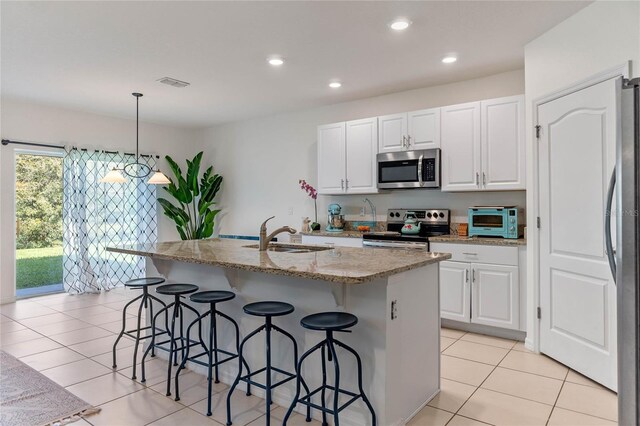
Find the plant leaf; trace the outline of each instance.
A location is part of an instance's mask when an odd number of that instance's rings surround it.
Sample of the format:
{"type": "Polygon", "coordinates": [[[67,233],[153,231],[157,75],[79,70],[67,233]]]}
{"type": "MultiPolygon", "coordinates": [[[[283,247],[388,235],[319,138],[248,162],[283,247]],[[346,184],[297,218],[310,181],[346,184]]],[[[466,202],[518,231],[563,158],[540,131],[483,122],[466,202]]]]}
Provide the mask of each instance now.
{"type": "Polygon", "coordinates": [[[200,167],[201,160],[204,152],[200,151],[194,158],[192,162],[187,160],[188,167],[186,180],[189,188],[193,194],[196,198],[199,194],[199,188],[198,179],[200,167]]]}
{"type": "Polygon", "coordinates": [[[169,166],[171,169],[176,178],[180,178],[182,176],[182,172],[180,167],[169,155],[165,156],[165,160],[168,162],[169,166]]]}

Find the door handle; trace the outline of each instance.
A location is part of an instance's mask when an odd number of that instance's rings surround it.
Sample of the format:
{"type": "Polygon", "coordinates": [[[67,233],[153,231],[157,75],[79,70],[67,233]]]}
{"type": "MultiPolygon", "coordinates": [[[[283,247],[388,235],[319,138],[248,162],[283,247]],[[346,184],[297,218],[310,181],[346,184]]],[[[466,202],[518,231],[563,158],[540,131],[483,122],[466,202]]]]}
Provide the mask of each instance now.
{"type": "Polygon", "coordinates": [[[344,190],[344,179],[341,179],[341,190],[344,190]]]}
{"type": "Polygon", "coordinates": [[[476,172],[476,186],[479,186],[479,174],[480,173],[476,172]]]}
{"type": "Polygon", "coordinates": [[[406,136],[403,135],[402,140],[402,148],[407,148],[406,143],[406,136]]]}
{"type": "Polygon", "coordinates": [[[423,185],[422,175],[423,167],[423,159],[424,155],[420,155],[418,163],[418,178],[419,186],[422,187],[423,185]]]}
{"type": "Polygon", "coordinates": [[[345,190],[348,190],[349,181],[347,178],[345,181],[345,190]]]}
{"type": "Polygon", "coordinates": [[[411,145],[411,137],[409,134],[407,137],[407,147],[409,148],[411,145]]]}
{"type": "Polygon", "coordinates": [[[475,282],[476,280],[475,269],[472,269],[472,282],[475,282]]]}
{"type": "Polygon", "coordinates": [[[469,280],[469,269],[465,269],[465,282],[467,282],[468,284],[469,280]]]}
{"type": "Polygon", "coordinates": [[[614,166],[609,185],[605,210],[605,241],[606,247],[605,252],[607,256],[614,283],[616,285],[616,273],[617,269],[615,255],[615,251],[613,247],[611,228],[612,203],[615,192],[616,178],[616,169],[614,166]]]}
{"type": "Polygon", "coordinates": [[[484,171],[482,174],[483,186],[487,187],[486,186],[486,175],[484,171]]]}

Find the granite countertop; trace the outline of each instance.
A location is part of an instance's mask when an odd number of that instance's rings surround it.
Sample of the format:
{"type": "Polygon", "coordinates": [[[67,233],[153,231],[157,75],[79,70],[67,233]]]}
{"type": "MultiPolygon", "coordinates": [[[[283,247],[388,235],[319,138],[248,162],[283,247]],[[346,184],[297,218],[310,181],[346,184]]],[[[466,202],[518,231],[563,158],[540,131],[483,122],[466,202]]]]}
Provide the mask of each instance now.
{"type": "Polygon", "coordinates": [[[352,230],[347,230],[339,232],[331,232],[323,230],[318,231],[306,232],[300,232],[301,235],[309,236],[332,237],[356,238],[362,238],[364,233],[365,232],[352,230]]]}
{"type": "MultiPolygon", "coordinates": [[[[124,246],[120,247],[108,247],[107,251],[151,257],[155,259],[173,260],[199,264],[207,264],[227,268],[313,279],[346,284],[360,284],[449,259],[451,255],[447,253],[432,253],[420,250],[379,248],[350,248],[344,247],[307,253],[294,253],[267,251],[262,253],[256,248],[245,247],[253,245],[251,241],[216,239],[207,239],[124,246]]],[[[272,245],[303,247],[319,247],[299,244],[280,244],[276,243],[272,245]]]]}
{"type": "Polygon", "coordinates": [[[526,246],[527,240],[523,238],[515,239],[496,238],[486,237],[478,237],[476,236],[472,237],[453,235],[443,235],[441,236],[428,237],[430,242],[452,243],[463,244],[489,245],[498,246],[526,246]]]}

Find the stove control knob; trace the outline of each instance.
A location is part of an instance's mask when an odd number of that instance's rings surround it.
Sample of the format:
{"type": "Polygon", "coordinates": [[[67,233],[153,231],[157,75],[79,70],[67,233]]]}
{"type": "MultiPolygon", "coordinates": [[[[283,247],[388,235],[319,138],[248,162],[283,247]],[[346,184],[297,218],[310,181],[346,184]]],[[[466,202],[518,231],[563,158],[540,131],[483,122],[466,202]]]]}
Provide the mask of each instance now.
{"type": "Polygon", "coordinates": [[[391,212],[389,213],[390,217],[394,217],[394,212],[391,212]]]}
{"type": "Polygon", "coordinates": [[[399,218],[400,217],[400,213],[398,212],[396,212],[395,215],[396,218],[399,218]]]}
{"type": "Polygon", "coordinates": [[[439,215],[440,218],[444,218],[444,213],[442,212],[440,212],[439,215]]]}
{"type": "Polygon", "coordinates": [[[428,218],[432,218],[432,213],[430,212],[428,212],[427,215],[428,218]]]}

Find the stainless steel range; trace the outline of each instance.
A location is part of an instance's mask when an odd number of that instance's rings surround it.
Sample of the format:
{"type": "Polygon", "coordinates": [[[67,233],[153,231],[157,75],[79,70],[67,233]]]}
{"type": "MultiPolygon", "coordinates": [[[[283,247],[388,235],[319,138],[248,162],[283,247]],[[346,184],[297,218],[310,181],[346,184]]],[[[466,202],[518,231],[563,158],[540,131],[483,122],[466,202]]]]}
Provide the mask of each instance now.
{"type": "Polygon", "coordinates": [[[404,248],[411,248],[429,250],[429,236],[446,235],[450,233],[450,211],[447,209],[389,209],[387,216],[387,230],[382,232],[372,232],[363,235],[363,245],[373,247],[404,248]],[[405,216],[412,211],[420,224],[420,229],[418,234],[410,235],[403,234],[401,231],[405,223],[405,216]]]}

